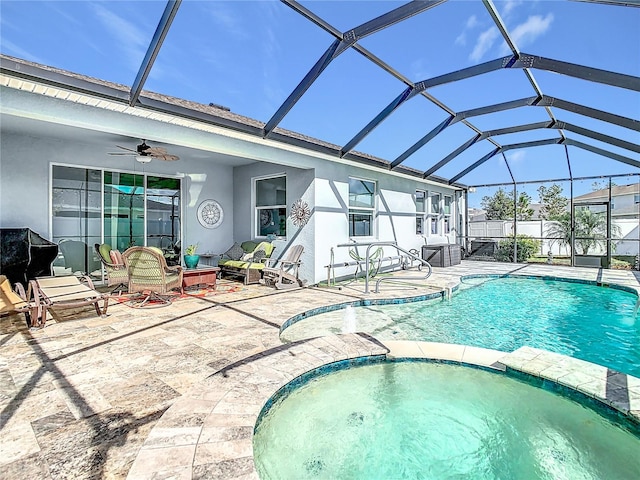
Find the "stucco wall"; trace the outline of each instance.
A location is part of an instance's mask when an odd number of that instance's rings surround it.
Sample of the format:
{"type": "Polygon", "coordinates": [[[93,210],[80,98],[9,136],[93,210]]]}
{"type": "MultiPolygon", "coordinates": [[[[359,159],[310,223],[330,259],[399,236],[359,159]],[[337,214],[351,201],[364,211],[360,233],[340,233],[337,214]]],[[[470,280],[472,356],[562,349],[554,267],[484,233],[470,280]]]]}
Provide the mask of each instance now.
{"type": "MultiPolygon", "coordinates": [[[[337,246],[349,242],[348,208],[349,176],[377,181],[378,190],[377,201],[378,213],[375,220],[375,236],[357,239],[364,242],[383,241],[396,241],[403,249],[420,248],[425,242],[424,237],[415,233],[415,210],[414,195],[416,189],[453,195],[449,189],[420,182],[346,165],[327,162],[316,162],[316,169],[301,169],[265,163],[234,168],[234,202],[236,214],[234,218],[234,241],[240,242],[253,238],[255,220],[253,206],[253,178],[282,174],[287,174],[287,215],[294,201],[301,198],[308,203],[312,211],[312,217],[308,224],[301,228],[296,227],[289,217],[287,223],[287,238],[276,240],[276,257],[282,256],[289,245],[300,243],[305,247],[301,276],[311,285],[327,279],[327,266],[331,261],[332,248],[334,262],[351,261],[348,248],[337,246]]],[[[336,269],[336,276],[342,276],[354,271],[355,267],[336,269]]],[[[384,255],[396,255],[397,251],[387,246],[384,255]]],[[[358,247],[359,255],[365,256],[366,247],[358,247]]],[[[451,234],[451,241],[455,241],[455,235],[451,234]]],[[[455,211],[451,219],[456,220],[455,211]]]]}
{"type": "MultiPolygon", "coordinates": [[[[312,209],[314,204],[314,169],[301,169],[267,163],[258,163],[250,166],[238,167],[234,169],[234,183],[235,187],[234,200],[235,210],[233,239],[229,237],[227,248],[235,241],[240,243],[246,240],[254,239],[255,220],[253,183],[254,178],[283,174],[287,176],[287,215],[290,214],[291,206],[296,200],[301,199],[306,202],[312,209]]],[[[296,227],[288,216],[287,221],[287,239],[279,239],[274,242],[275,247],[273,258],[279,258],[286,255],[287,248],[291,245],[302,244],[304,248],[300,277],[311,283],[315,283],[314,278],[313,259],[316,255],[315,228],[314,215],[304,227],[296,227]]]]}
{"type": "Polygon", "coordinates": [[[199,251],[219,252],[233,234],[232,219],[234,215],[233,204],[233,169],[228,166],[220,166],[206,161],[183,158],[176,162],[166,162],[155,160],[143,166],[128,156],[109,156],[89,145],[50,138],[3,133],[0,148],[0,227],[28,227],[47,238],[51,238],[50,209],[50,172],[52,163],[86,167],[175,176],[182,176],[182,199],[183,203],[182,220],[183,244],[199,243],[199,251]],[[224,209],[226,221],[216,229],[207,229],[201,226],[196,217],[196,210],[201,201],[209,198],[217,200],[224,209]]]}
{"type": "MultiPolygon", "coordinates": [[[[315,282],[327,280],[327,271],[326,266],[330,263],[348,262],[353,260],[349,255],[349,248],[337,245],[349,243],[348,207],[349,203],[349,176],[377,181],[377,215],[375,219],[374,237],[355,237],[356,242],[367,242],[386,241],[395,242],[405,250],[420,249],[425,242],[424,236],[415,234],[415,219],[416,211],[414,196],[416,189],[445,194],[453,196],[453,191],[443,186],[437,186],[414,180],[341,164],[331,164],[327,162],[318,166],[316,170],[316,200],[314,222],[316,231],[315,282]]],[[[355,273],[356,266],[335,269],[336,278],[355,273]]],[[[398,251],[391,247],[384,247],[384,256],[398,255],[398,251]]],[[[366,253],[366,247],[358,247],[357,252],[359,256],[364,257],[366,253]]],[[[454,227],[457,213],[452,205],[452,217],[454,227]]],[[[451,233],[450,241],[455,243],[455,234],[451,233]]]]}

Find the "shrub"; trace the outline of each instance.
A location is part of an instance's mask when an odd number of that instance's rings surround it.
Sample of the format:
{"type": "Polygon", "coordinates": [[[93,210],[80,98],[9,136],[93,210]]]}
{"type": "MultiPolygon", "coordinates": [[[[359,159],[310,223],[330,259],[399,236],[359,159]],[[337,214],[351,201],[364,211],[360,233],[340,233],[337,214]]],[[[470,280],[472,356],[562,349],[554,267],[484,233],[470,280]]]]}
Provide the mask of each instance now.
{"type": "MultiPolygon", "coordinates": [[[[527,259],[540,251],[541,242],[526,235],[517,235],[517,262],[525,262],[527,259]]],[[[499,242],[497,251],[495,256],[498,261],[509,262],[513,262],[514,246],[513,236],[510,237],[499,242]]]]}

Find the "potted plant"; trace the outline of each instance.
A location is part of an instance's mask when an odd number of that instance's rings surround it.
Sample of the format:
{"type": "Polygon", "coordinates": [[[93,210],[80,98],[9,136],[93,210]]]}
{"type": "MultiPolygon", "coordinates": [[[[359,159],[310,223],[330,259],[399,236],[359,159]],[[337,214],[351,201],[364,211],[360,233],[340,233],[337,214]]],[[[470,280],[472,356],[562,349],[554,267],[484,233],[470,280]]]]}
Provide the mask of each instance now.
{"type": "Polygon", "coordinates": [[[196,254],[198,246],[198,244],[190,244],[185,250],[184,261],[187,268],[196,268],[198,264],[200,256],[196,254]]]}

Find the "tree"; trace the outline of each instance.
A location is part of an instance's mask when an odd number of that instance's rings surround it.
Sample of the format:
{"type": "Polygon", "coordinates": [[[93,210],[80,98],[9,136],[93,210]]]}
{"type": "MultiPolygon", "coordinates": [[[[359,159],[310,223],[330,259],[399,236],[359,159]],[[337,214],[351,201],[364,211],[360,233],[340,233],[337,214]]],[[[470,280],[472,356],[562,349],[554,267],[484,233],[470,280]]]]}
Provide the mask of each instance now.
{"type": "MultiPolygon", "coordinates": [[[[605,245],[607,230],[607,217],[605,213],[597,213],[588,208],[577,208],[575,211],[575,222],[576,226],[575,233],[576,250],[579,246],[585,256],[588,254],[590,249],[605,245]]],[[[620,226],[613,224],[611,226],[611,236],[614,238],[620,236],[620,226]]]]}
{"type": "MultiPolygon", "coordinates": [[[[606,245],[607,219],[606,214],[594,212],[588,208],[577,208],[575,211],[575,235],[576,253],[587,255],[591,249],[606,245]]],[[[546,236],[554,238],[549,242],[552,244],[558,242],[560,246],[570,246],[571,242],[571,216],[569,212],[566,212],[550,223],[546,231],[546,236]]],[[[618,225],[611,224],[611,234],[612,238],[616,238],[620,236],[621,230],[618,225]]]]}
{"type": "Polygon", "coordinates": [[[546,236],[550,238],[550,245],[557,243],[562,247],[570,247],[571,243],[571,214],[568,212],[564,212],[547,225],[546,232],[546,236]]]}
{"type": "Polygon", "coordinates": [[[537,189],[542,206],[540,210],[540,217],[544,220],[557,220],[566,212],[569,202],[567,198],[561,195],[563,190],[561,186],[556,184],[554,184],[547,188],[543,184],[537,189]]]}
{"type": "MultiPolygon", "coordinates": [[[[592,191],[607,190],[608,190],[609,186],[609,181],[594,181],[591,186],[592,187],[592,191]]],[[[614,182],[616,181],[611,180],[611,187],[616,186],[618,185],[614,182]]]]}
{"type": "Polygon", "coordinates": [[[527,235],[522,234],[518,234],[516,238],[512,235],[508,236],[508,238],[500,241],[498,247],[495,257],[497,261],[508,262],[513,262],[514,252],[514,244],[517,240],[517,257],[516,261],[520,263],[526,262],[529,258],[540,251],[541,242],[527,235]]]}
{"type": "MultiPolygon", "coordinates": [[[[507,193],[500,187],[493,196],[484,196],[481,202],[481,206],[487,211],[487,220],[512,220],[514,217],[514,196],[513,192],[507,193]]],[[[530,206],[531,198],[527,193],[521,192],[518,197],[518,201],[516,206],[517,216],[517,220],[530,220],[533,215],[533,210],[530,206]]]]}

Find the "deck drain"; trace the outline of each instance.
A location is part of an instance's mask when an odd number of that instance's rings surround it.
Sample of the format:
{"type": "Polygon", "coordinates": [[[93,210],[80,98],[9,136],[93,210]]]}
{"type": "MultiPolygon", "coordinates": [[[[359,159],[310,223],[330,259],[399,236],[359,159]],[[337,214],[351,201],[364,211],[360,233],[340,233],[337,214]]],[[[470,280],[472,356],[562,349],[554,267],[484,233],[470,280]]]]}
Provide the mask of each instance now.
{"type": "Polygon", "coordinates": [[[315,476],[319,475],[324,470],[325,466],[324,461],[321,459],[316,457],[306,461],[304,465],[308,473],[315,476]]]}
{"type": "Polygon", "coordinates": [[[359,426],[363,424],[364,420],[364,414],[360,412],[353,412],[348,416],[347,420],[347,424],[353,426],[359,426]]]}

